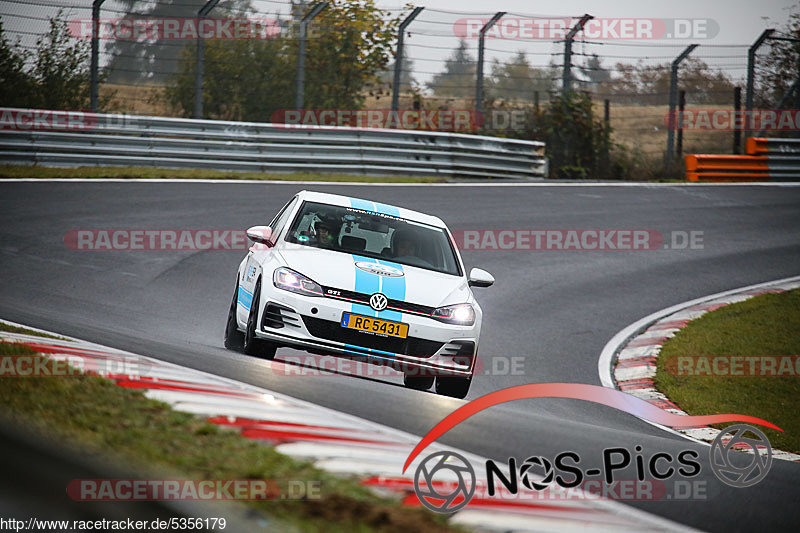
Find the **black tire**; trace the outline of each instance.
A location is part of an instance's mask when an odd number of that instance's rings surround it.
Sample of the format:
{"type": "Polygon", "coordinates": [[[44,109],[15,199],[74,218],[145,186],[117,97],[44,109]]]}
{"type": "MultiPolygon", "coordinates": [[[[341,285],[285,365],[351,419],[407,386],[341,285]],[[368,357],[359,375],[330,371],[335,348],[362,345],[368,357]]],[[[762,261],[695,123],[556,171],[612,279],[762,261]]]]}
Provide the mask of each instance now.
{"type": "Polygon", "coordinates": [[[261,279],[259,279],[256,284],[253,294],[248,320],[243,342],[243,349],[246,354],[260,357],[271,360],[275,357],[277,346],[273,343],[257,338],[255,334],[258,320],[258,313],[260,298],[261,279]]]}
{"type": "Polygon", "coordinates": [[[238,296],[238,278],[233,297],[229,311],[224,336],[224,347],[231,350],[241,350],[243,345],[244,335],[241,331],[239,331],[236,319],[236,315],[238,296]]]}
{"type": "Polygon", "coordinates": [[[405,386],[412,389],[424,391],[429,389],[433,386],[434,382],[434,376],[410,376],[404,373],[404,382],[405,386]]]}
{"type": "Polygon", "coordinates": [[[468,394],[471,383],[471,378],[462,378],[438,376],[435,381],[435,390],[437,394],[461,399],[465,398],[468,394]]]}

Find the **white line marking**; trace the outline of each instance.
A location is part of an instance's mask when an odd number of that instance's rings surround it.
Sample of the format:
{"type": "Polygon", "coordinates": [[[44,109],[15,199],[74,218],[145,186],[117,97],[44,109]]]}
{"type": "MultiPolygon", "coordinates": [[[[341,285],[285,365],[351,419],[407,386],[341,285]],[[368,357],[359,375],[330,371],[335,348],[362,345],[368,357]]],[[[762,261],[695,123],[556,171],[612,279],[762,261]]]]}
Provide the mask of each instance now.
{"type": "MultiPolygon", "coordinates": [[[[665,317],[689,307],[742,292],[759,289],[779,284],[800,281],[800,275],[761,283],[721,292],[674,305],[651,314],[635,322],[624,328],[611,338],[604,347],[598,360],[598,373],[603,386],[609,388],[616,388],[612,372],[613,358],[620,348],[638,333],[645,330],[651,324],[665,317]]],[[[666,426],[642,419],[644,421],[667,432],[680,436],[693,442],[710,446],[710,443],[698,440],[666,426]]]]}

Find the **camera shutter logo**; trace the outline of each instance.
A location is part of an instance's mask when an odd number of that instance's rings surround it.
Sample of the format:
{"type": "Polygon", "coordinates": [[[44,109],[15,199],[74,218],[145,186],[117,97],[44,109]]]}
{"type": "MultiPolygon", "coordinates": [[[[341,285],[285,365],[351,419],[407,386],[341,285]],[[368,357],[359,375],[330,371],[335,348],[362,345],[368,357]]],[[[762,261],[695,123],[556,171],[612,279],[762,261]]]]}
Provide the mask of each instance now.
{"type": "Polygon", "coordinates": [[[771,468],[772,460],[772,450],[768,439],[764,433],[752,426],[745,424],[737,424],[726,428],[718,434],[712,444],[709,457],[712,469],[716,476],[724,483],[732,487],[743,488],[755,485],[765,477],[771,468]],[[753,453],[744,453],[740,451],[741,445],[749,448],[753,453]],[[766,454],[762,455],[759,451],[758,446],[766,447],[766,454]],[[746,432],[755,435],[757,439],[745,437],[746,432]],[[722,441],[729,437],[731,439],[726,443],[722,441]]]}
{"type": "Polygon", "coordinates": [[[386,296],[381,293],[375,293],[369,298],[369,303],[372,308],[377,311],[381,311],[385,309],[388,304],[388,300],[386,296]]]}
{"type": "Polygon", "coordinates": [[[550,461],[546,458],[539,456],[534,456],[527,459],[520,467],[519,472],[520,478],[524,486],[530,490],[543,491],[553,481],[554,475],[554,470],[550,461]],[[533,467],[537,467],[543,471],[541,479],[534,480],[530,479],[536,475],[532,472],[533,467]]]}
{"type": "Polygon", "coordinates": [[[423,505],[434,512],[445,513],[451,513],[459,510],[468,504],[474,495],[476,487],[476,476],[473,468],[470,464],[462,455],[449,451],[442,451],[431,454],[420,463],[415,472],[414,479],[414,487],[417,497],[423,505]],[[440,473],[446,475],[448,479],[437,487],[434,486],[434,477],[440,473]],[[456,486],[451,488],[453,477],[456,486]]]}

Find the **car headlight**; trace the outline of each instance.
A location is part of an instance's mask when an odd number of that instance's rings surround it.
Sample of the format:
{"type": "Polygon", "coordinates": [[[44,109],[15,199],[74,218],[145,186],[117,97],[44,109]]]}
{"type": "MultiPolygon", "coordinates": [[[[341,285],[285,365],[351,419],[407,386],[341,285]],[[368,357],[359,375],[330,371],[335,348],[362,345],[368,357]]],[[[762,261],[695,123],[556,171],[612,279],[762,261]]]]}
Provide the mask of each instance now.
{"type": "Polygon", "coordinates": [[[472,305],[468,303],[459,304],[441,307],[434,310],[431,317],[437,320],[451,324],[472,326],[475,321],[475,311],[472,305]]]}
{"type": "Polygon", "coordinates": [[[309,278],[297,272],[285,267],[280,267],[274,271],[273,280],[274,285],[278,288],[292,292],[308,296],[322,296],[322,290],[321,286],[309,278]]]}

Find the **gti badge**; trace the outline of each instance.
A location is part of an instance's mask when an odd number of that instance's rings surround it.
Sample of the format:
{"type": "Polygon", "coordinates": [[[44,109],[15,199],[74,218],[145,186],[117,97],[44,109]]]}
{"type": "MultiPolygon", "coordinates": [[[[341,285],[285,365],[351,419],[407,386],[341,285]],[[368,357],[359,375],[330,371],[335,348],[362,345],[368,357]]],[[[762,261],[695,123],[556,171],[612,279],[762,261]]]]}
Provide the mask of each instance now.
{"type": "Polygon", "coordinates": [[[390,266],[372,262],[361,262],[356,262],[354,266],[364,271],[374,274],[389,277],[399,277],[404,276],[403,270],[390,266]]]}
{"type": "Polygon", "coordinates": [[[385,309],[388,304],[388,300],[386,296],[380,293],[375,293],[369,298],[369,303],[372,308],[377,311],[381,311],[385,309]]]}

